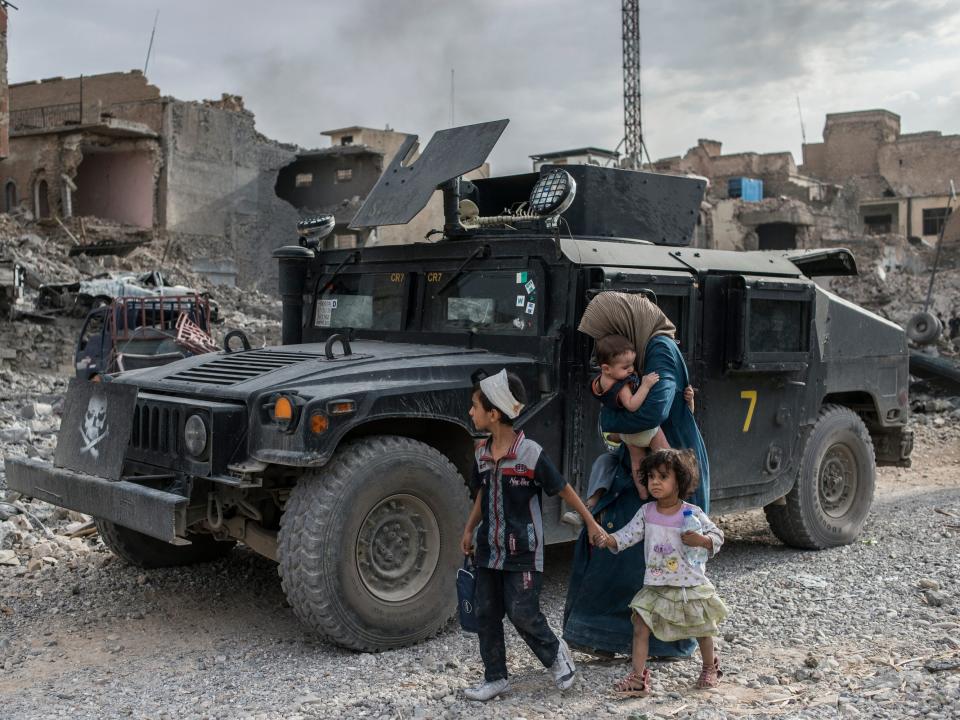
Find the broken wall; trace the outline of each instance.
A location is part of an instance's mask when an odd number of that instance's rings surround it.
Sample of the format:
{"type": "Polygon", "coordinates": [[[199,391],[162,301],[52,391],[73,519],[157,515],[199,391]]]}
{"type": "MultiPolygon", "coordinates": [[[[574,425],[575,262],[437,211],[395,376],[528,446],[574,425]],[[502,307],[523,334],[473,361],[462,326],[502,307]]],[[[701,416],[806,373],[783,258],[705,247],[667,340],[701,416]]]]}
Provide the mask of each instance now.
{"type": "Polygon", "coordinates": [[[296,242],[297,210],[274,194],[277,173],[295,158],[297,148],[268,140],[256,132],[252,113],[221,109],[193,102],[170,100],[167,105],[164,127],[165,192],[162,223],[170,240],[179,245],[197,266],[216,264],[221,274],[228,273],[221,260],[232,258],[238,284],[276,293],[277,265],[271,252],[279,246],[296,242]]]}
{"type": "Polygon", "coordinates": [[[899,196],[944,196],[949,194],[949,183],[952,178],[960,184],[960,135],[942,136],[939,132],[902,135],[897,142],[884,145],[878,149],[877,158],[878,170],[899,196]]]}
{"type": "Polygon", "coordinates": [[[156,86],[150,84],[140,70],[68,78],[58,77],[10,85],[10,109],[16,121],[18,115],[33,127],[47,127],[64,124],[57,119],[68,117],[65,113],[77,112],[74,121],[82,124],[99,122],[101,114],[147,123],[154,131],[159,131],[161,116],[159,111],[160,91],[156,86]],[[145,113],[141,103],[152,101],[158,105],[145,113]],[[37,111],[41,108],[55,109],[48,116],[37,111]]]}
{"type": "Polygon", "coordinates": [[[7,65],[7,30],[8,18],[6,5],[0,3],[0,160],[9,155],[9,99],[7,65]]]}
{"type": "Polygon", "coordinates": [[[0,165],[0,172],[5,190],[5,202],[3,208],[4,212],[13,212],[23,207],[35,213],[34,193],[38,182],[45,179],[48,187],[48,200],[52,208],[60,208],[60,189],[58,181],[62,172],[60,160],[61,148],[61,137],[56,135],[33,135],[25,137],[15,137],[11,139],[11,153],[0,165]],[[11,189],[16,198],[15,206],[8,208],[6,202],[11,189]]]}
{"type": "Polygon", "coordinates": [[[276,194],[299,209],[328,212],[335,206],[356,196],[364,198],[382,174],[384,159],[381,154],[362,148],[345,147],[341,152],[306,153],[299,156],[292,163],[281,170],[276,179],[276,194]]]}

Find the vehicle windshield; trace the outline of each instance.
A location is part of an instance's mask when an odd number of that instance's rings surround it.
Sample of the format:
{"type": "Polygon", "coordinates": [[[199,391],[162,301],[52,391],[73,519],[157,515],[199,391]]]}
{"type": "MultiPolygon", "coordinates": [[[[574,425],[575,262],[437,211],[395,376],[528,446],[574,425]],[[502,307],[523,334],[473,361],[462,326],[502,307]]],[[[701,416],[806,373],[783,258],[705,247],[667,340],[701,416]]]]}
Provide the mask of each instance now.
{"type": "Polygon", "coordinates": [[[403,325],[404,300],[406,296],[407,273],[393,273],[343,274],[336,277],[318,294],[314,319],[314,328],[343,328],[389,330],[401,330],[403,325]]]}
{"type": "Polygon", "coordinates": [[[532,276],[526,272],[506,271],[467,271],[441,292],[442,282],[428,284],[428,298],[425,327],[431,330],[443,332],[468,330],[483,333],[514,334],[535,334],[537,330],[537,286],[532,276]]]}

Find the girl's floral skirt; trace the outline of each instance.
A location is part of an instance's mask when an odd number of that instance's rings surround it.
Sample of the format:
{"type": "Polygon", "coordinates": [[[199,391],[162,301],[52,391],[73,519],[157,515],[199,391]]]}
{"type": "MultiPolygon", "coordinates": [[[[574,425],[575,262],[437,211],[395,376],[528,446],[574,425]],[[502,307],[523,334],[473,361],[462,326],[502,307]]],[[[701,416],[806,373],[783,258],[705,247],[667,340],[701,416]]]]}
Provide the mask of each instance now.
{"type": "Polygon", "coordinates": [[[634,597],[629,606],[651,629],[654,636],[663,641],[672,641],[718,635],[718,626],[728,615],[727,607],[717,594],[713,583],[691,587],[659,586],[645,585],[634,597]]]}

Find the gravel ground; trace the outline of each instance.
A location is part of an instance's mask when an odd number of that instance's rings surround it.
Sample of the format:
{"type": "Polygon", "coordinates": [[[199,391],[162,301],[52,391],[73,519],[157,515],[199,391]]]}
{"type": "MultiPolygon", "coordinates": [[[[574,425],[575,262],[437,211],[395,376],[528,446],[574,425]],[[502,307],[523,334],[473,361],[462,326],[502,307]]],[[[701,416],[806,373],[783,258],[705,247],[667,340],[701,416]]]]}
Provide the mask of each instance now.
{"type": "MultiPolygon", "coordinates": [[[[740,717],[867,718],[956,718],[960,712],[960,571],[956,557],[960,532],[960,490],[956,483],[960,451],[955,424],[920,423],[915,469],[882,469],[873,512],[858,544],[820,553],[785,548],[770,533],[759,511],[718,518],[728,540],[708,570],[732,611],[718,648],[726,676],[716,691],[692,690],[700,666],[696,660],[652,664],[654,697],[622,701],[609,688],[627,669],[622,663],[603,664],[578,655],[581,673],[573,689],[560,694],[511,628],[507,633],[513,692],[487,705],[465,701],[460,690],[482,676],[475,640],[454,627],[421,646],[379,654],[358,654],[328,646],[306,635],[286,605],[274,564],[242,549],[225,560],[203,566],[143,572],[114,559],[95,538],[66,538],[83,519],[35,501],[29,508],[58,533],[48,538],[20,514],[0,526],[0,547],[12,547],[20,565],[0,567],[0,718],[324,718],[517,717],[734,718],[740,717]]],[[[561,616],[571,551],[568,545],[548,551],[543,607],[555,628],[561,616]]]]}

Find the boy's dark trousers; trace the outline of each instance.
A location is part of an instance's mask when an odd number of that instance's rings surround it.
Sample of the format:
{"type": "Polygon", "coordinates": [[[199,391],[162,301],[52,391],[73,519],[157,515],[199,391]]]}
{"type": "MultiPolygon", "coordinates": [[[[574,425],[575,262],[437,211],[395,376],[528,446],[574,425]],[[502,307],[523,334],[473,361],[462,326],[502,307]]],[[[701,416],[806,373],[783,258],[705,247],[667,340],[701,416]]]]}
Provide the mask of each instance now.
{"type": "Polygon", "coordinates": [[[503,624],[504,613],[509,618],[518,632],[545,667],[549,667],[555,662],[559,648],[559,640],[550,628],[539,606],[539,597],[542,584],[542,573],[533,571],[506,571],[477,568],[476,586],[474,600],[479,628],[478,632],[480,651],[485,668],[485,681],[492,681],[507,678],[503,624]]]}

